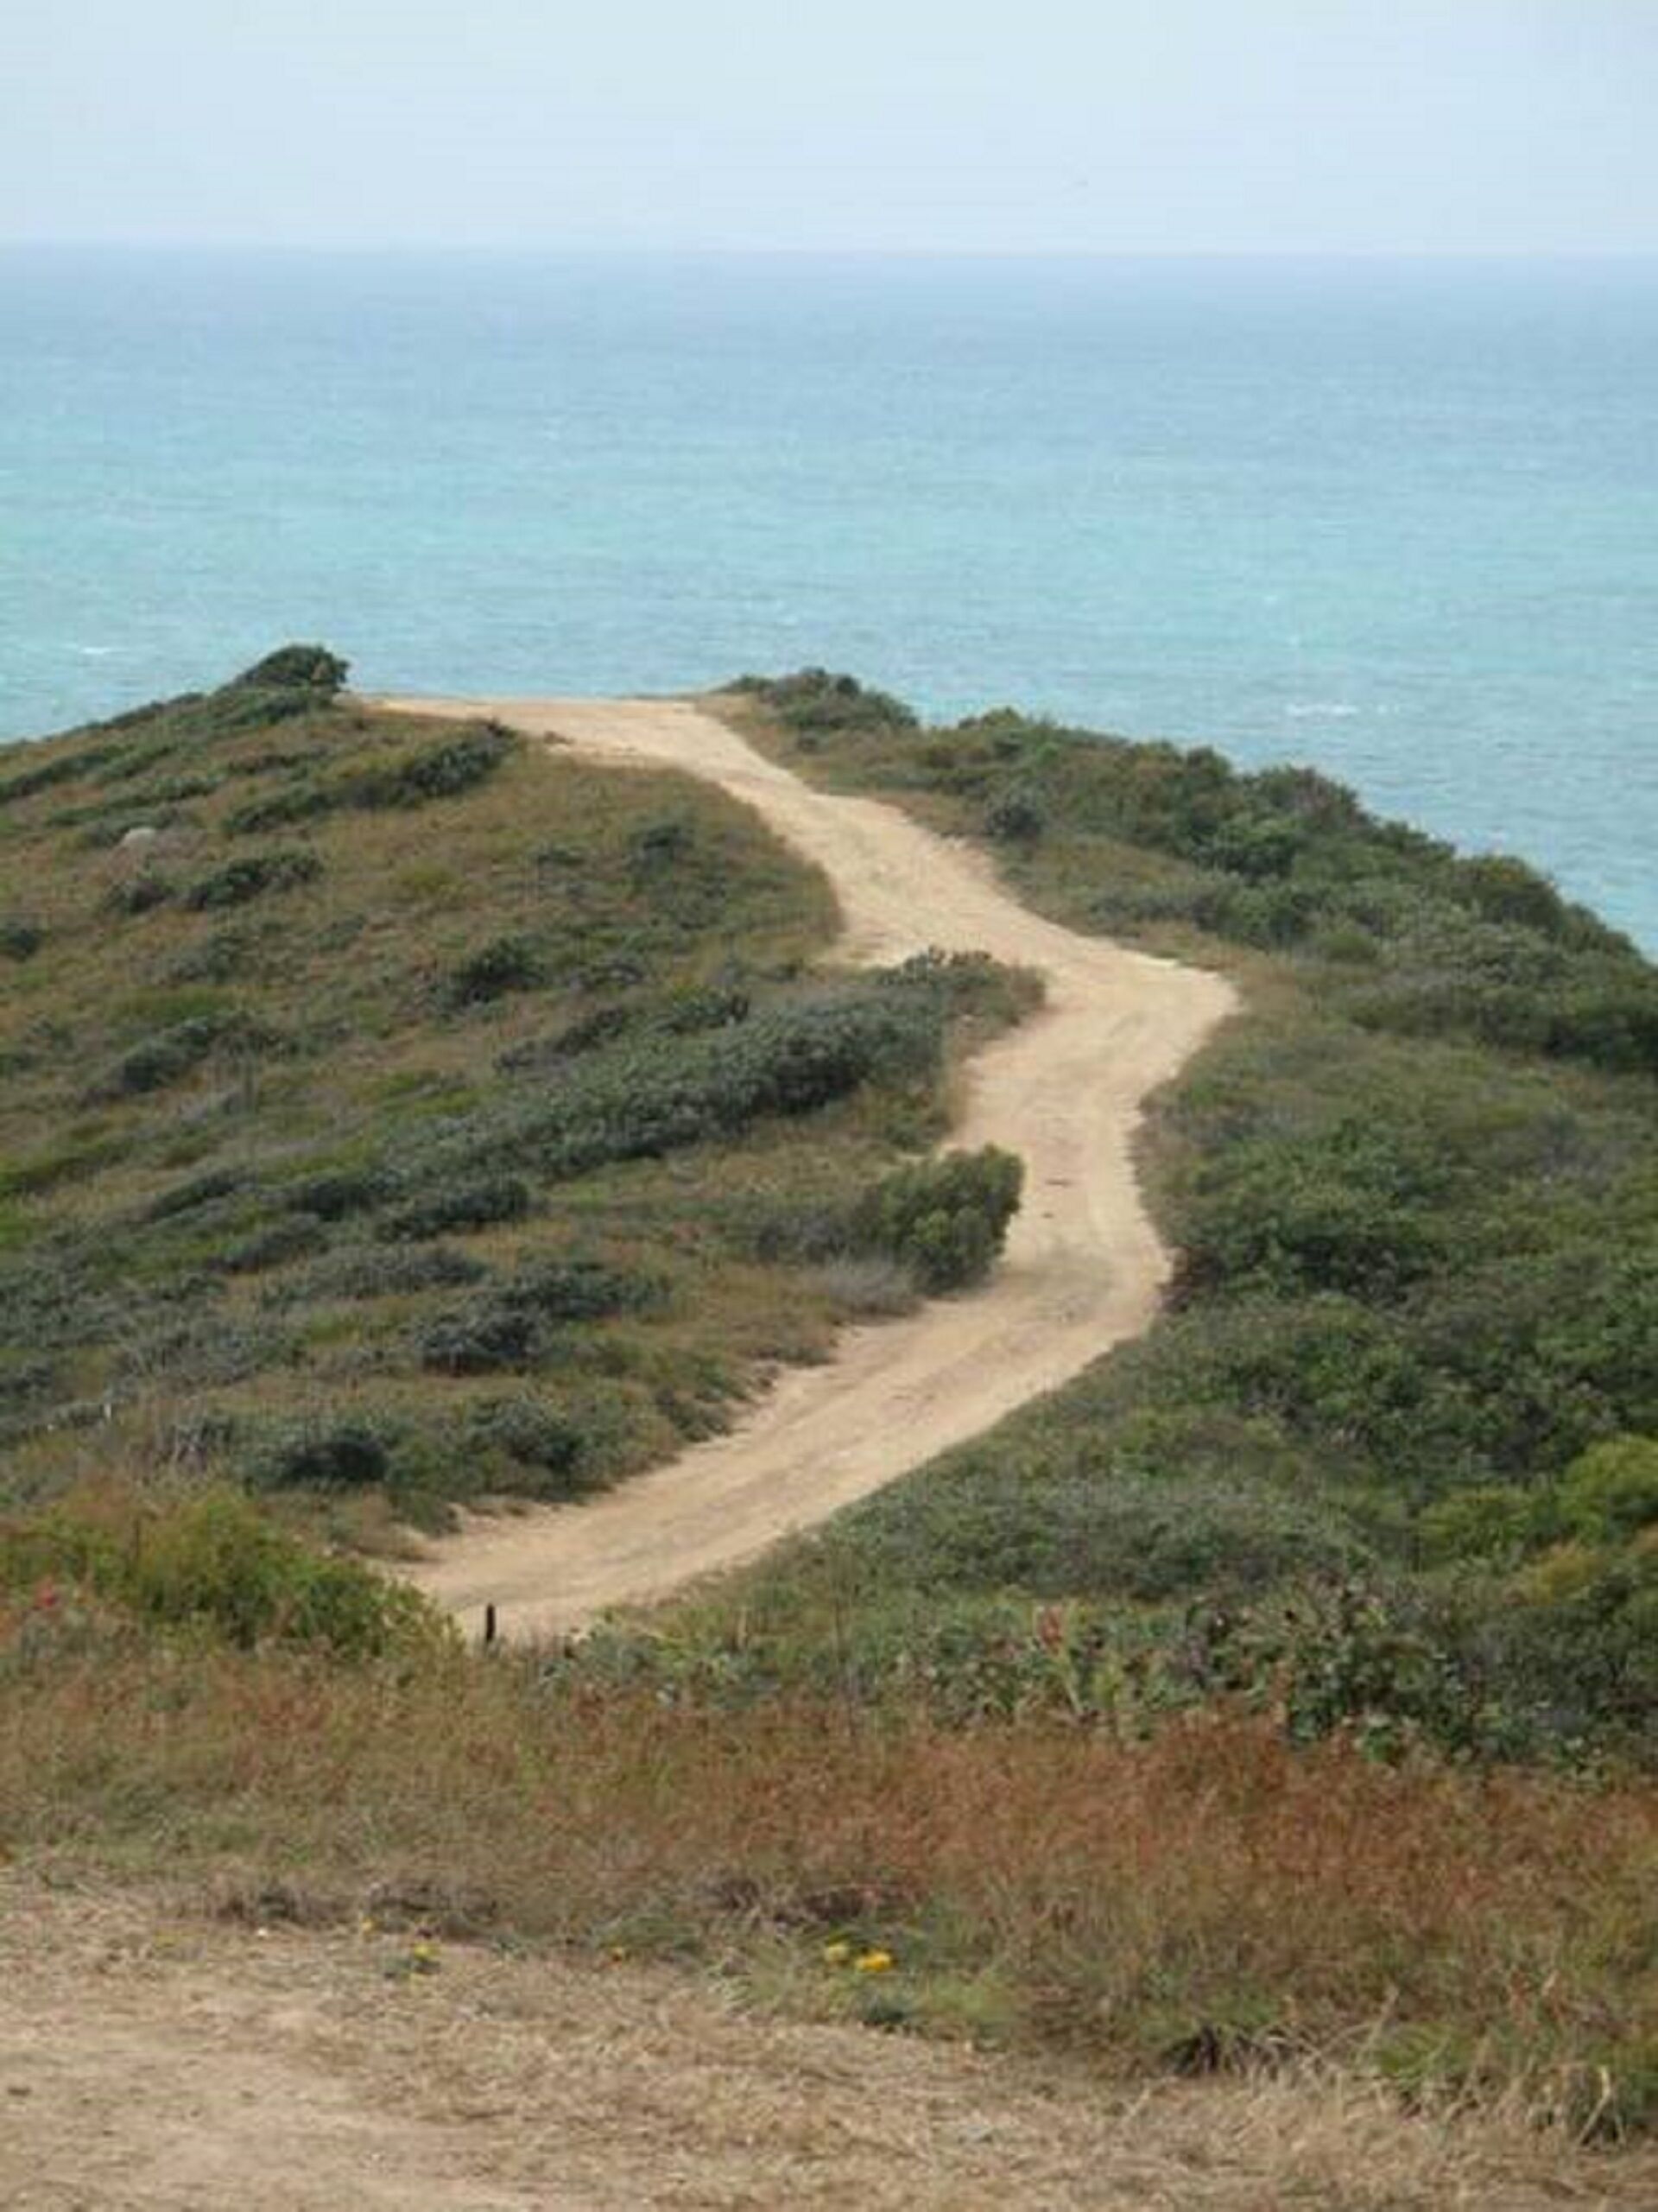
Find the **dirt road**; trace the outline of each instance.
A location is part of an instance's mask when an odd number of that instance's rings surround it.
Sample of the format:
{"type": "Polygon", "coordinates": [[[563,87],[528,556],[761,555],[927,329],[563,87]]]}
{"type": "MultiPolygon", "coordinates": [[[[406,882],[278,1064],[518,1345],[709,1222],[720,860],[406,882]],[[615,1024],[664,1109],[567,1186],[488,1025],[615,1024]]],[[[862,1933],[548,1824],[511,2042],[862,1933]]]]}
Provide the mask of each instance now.
{"type": "Polygon", "coordinates": [[[958,1145],[1001,1144],[1026,1161],[1025,1202],[993,1281],[975,1293],[931,1303],[911,1319],[845,1331],[829,1365],[786,1373],[737,1428],[592,1504],[504,1518],[474,1517],[408,1573],[471,1625],[492,1600],[505,1633],[538,1633],[575,1627],[611,1605],[656,1597],[710,1571],[740,1563],[981,1430],[1149,1325],[1167,1275],[1167,1258],[1139,1199],[1130,1149],[1146,1097],[1171,1076],[1235,1001],[1223,979],[1070,932],[1033,914],[999,887],[982,855],[934,835],[887,803],[816,792],[689,702],[496,700],[384,702],[445,714],[488,713],[527,732],[566,739],[592,756],[692,771],[746,802],[832,880],[844,919],[838,956],[862,964],[888,964],[927,948],[981,951],[1041,973],[1047,990],[1044,1011],[973,1060],[958,1145]]]}

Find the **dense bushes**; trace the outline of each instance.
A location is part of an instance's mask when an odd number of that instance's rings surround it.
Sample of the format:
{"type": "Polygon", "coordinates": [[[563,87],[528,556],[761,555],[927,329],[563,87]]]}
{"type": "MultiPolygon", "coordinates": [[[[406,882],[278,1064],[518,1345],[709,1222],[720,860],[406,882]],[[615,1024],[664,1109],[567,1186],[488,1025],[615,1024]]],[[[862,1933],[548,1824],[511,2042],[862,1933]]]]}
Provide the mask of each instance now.
{"type": "Polygon", "coordinates": [[[1463,858],[1407,827],[1374,820],[1342,788],[1303,770],[1241,775],[1211,751],[1097,739],[1002,712],[944,732],[823,727],[826,777],[842,787],[925,793],[929,820],[999,840],[1023,891],[1045,910],[1084,927],[1143,932],[1189,957],[1201,929],[1261,948],[1250,1009],[1163,1098],[1155,1118],[1155,1190],[1177,1261],[1173,1311],[1097,1373],[836,1525],[810,1556],[761,1570],[739,1593],[754,1680],[808,1679],[822,1650],[867,1688],[915,1683],[958,1711],[1022,1673],[997,1658],[1005,1638],[1066,1698],[1015,1628],[1022,1598],[1094,1607],[1102,1683],[1132,1679],[1149,1702],[1240,1694],[1283,1710],[1298,1734],[1342,1726],[1395,1746],[1416,1730],[1481,1755],[1658,1752],[1658,1676],[1642,1652],[1658,1613],[1658,1518],[1649,1521],[1646,1445],[1611,1440],[1658,1435],[1658,1163],[1652,1115],[1658,975],[1625,941],[1517,861],[1463,858]]]}

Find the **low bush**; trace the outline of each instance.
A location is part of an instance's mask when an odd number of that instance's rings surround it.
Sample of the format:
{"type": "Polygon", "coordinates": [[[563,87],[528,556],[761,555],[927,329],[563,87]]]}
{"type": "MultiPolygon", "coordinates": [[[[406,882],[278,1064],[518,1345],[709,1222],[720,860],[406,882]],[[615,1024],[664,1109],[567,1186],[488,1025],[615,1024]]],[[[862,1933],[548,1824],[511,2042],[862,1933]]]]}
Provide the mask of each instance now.
{"type": "Polygon", "coordinates": [[[431,1290],[467,1287],[486,1279],[490,1271],[485,1263],[450,1245],[414,1244],[406,1246],[383,1245],[349,1245],[327,1253],[310,1266],[270,1288],[266,1296],[275,1304],[307,1303],[415,1294],[431,1290]]]}
{"type": "Polygon", "coordinates": [[[0,956],[21,964],[33,958],[45,941],[45,931],[41,923],[19,916],[0,916],[0,956]]]}
{"type": "Polygon", "coordinates": [[[532,1195],[528,1184],[515,1176],[497,1174],[464,1177],[445,1186],[430,1188],[387,1218],[381,1233],[392,1239],[421,1240],[454,1232],[480,1229],[524,1218],[531,1211],[532,1195]]]}
{"type": "Polygon", "coordinates": [[[247,1189],[250,1180],[244,1169],[223,1168],[210,1169],[168,1188],[149,1201],[142,1213],[143,1220],[152,1223],[162,1222],[208,1206],[247,1189]]]}
{"type": "Polygon", "coordinates": [[[310,643],[290,643],[271,652],[231,681],[228,689],[296,689],[313,693],[324,700],[332,700],[344,686],[349,674],[349,663],[324,647],[310,643]]]}
{"type": "Polygon", "coordinates": [[[383,1480],[390,1470],[391,1456],[386,1435],[374,1424],[357,1417],[323,1416],[273,1426],[257,1437],[247,1461],[250,1479],[261,1487],[358,1487],[383,1480]]]}
{"type": "Polygon", "coordinates": [[[150,911],[173,900],[176,891],[170,879],[155,870],[145,868],[109,888],[103,903],[110,912],[135,917],[150,911]]]}
{"type": "Polygon", "coordinates": [[[873,1081],[930,1079],[937,1074],[942,1047],[946,1003],[927,979],[901,976],[764,1008],[727,1031],[630,1040],[580,1066],[552,1097],[536,1102],[499,1135],[531,1150],[549,1175],[577,1175],[608,1161],[653,1156],[736,1132],[763,1116],[807,1114],[873,1081]]]}
{"type": "Polygon", "coordinates": [[[815,668],[776,679],[750,675],[738,678],[729,688],[734,692],[754,696],[796,731],[817,738],[842,732],[910,730],[917,726],[914,711],[889,694],[861,685],[854,677],[815,668]]]}
{"type": "MultiPolygon", "coordinates": [[[[516,741],[503,729],[487,726],[322,779],[310,774],[287,789],[243,802],[226,814],[224,827],[232,835],[248,834],[317,819],[337,811],[408,808],[465,795],[489,780],[511,754],[516,741]]],[[[315,764],[302,756],[296,764],[308,770],[315,764]]]]}
{"type": "Polygon", "coordinates": [[[184,904],[193,911],[212,911],[245,904],[269,891],[282,891],[313,882],[322,873],[322,861],[316,853],[303,848],[292,848],[242,856],[190,885],[184,894],[184,904]]]}
{"type": "Polygon", "coordinates": [[[545,1331],[534,1308],[489,1294],[462,1306],[437,1314],[423,1322],[415,1333],[414,1347],[420,1365],[427,1371],[459,1376],[527,1368],[534,1365],[545,1343],[545,1331]]]}
{"type": "Polygon", "coordinates": [[[291,1214],[258,1227],[252,1234],[231,1243],[213,1255],[209,1264],[218,1271],[229,1274],[250,1274],[281,1266],[318,1250],[326,1241],[326,1231],[321,1220],[300,1214],[291,1214]]]}
{"type": "Polygon", "coordinates": [[[488,782],[517,748],[520,741],[501,726],[490,724],[465,731],[429,745],[411,750],[402,757],[356,772],[345,782],[351,805],[362,808],[417,806],[433,800],[459,796],[488,782]]]}
{"type": "Polygon", "coordinates": [[[101,1100],[141,1095],[168,1087],[191,1073],[216,1053],[249,1054],[269,1051],[277,1041],[271,1030],[245,1014],[228,1012],[195,1016],[144,1038],[129,1049],[94,1087],[92,1095],[101,1100]]]}
{"type": "Polygon", "coordinates": [[[453,1635],[442,1616],[414,1592],[355,1562],[322,1555],[283,1532],[239,1493],[216,1489],[155,1506],[109,1499],[72,1501],[38,1516],[0,1523],[0,1589],[35,1593],[67,1584],[157,1626],[204,1632],[243,1649],[269,1643],[320,1645],[339,1658],[361,1660],[396,1653],[441,1652],[453,1635]]]}
{"type": "Polygon", "coordinates": [[[593,1487],[594,1476],[584,1471],[586,1438],[582,1427],[555,1409],[531,1397],[476,1400],[465,1417],[465,1439],[471,1451],[498,1455],[542,1478],[535,1484],[536,1494],[547,1499],[575,1497],[593,1487]]]}
{"type": "Polygon", "coordinates": [[[118,748],[81,745],[70,750],[51,751],[24,770],[0,781],[0,808],[24,801],[60,784],[87,779],[96,770],[117,757],[118,748]]]}
{"type": "Polygon", "coordinates": [[[1015,789],[1000,795],[985,811],[984,824],[985,834],[997,841],[1018,845],[1032,843],[1041,837],[1047,826],[1047,815],[1041,800],[1033,793],[1015,789]]]}
{"type": "Polygon", "coordinates": [[[590,1257],[539,1256],[525,1262],[498,1293],[505,1302],[556,1321],[585,1321],[643,1310],[661,1303],[663,1287],[654,1278],[590,1257]]]}
{"type": "Polygon", "coordinates": [[[857,1206],[851,1220],[854,1245],[888,1253],[905,1265],[926,1290],[938,1292],[965,1287],[983,1279],[995,1261],[1019,1204],[1024,1169],[1018,1158],[994,1146],[972,1153],[954,1153],[901,1170],[878,1182],[857,1206]]]}
{"type": "Polygon", "coordinates": [[[395,1187],[391,1177],[377,1164],[332,1168],[301,1178],[287,1188],[286,1201],[291,1208],[332,1222],[361,1212],[370,1211],[388,1198],[395,1187]]]}
{"type": "Polygon", "coordinates": [[[446,1002],[456,1010],[489,1003],[512,993],[536,989],[546,979],[546,964],[536,947],[523,935],[511,935],[495,938],[468,956],[451,974],[443,988],[446,1002]]]}

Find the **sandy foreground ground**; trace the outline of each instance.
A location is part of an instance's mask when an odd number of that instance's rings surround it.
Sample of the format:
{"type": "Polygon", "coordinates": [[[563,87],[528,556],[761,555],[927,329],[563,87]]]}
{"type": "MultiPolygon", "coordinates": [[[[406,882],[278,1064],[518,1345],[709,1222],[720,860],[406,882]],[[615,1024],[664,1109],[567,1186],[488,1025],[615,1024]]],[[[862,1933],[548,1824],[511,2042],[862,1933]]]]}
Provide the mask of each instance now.
{"type": "Polygon", "coordinates": [[[1140,1200],[1130,1152],[1146,1097],[1171,1076],[1235,1003],[1224,979],[1071,932],[1035,916],[1000,888],[983,855],[931,833],[891,805],[814,791],[708,713],[685,701],[396,700],[383,703],[418,711],[490,716],[599,757],[690,771],[749,804],[831,880],[844,920],[836,956],[854,964],[890,964],[927,948],[981,951],[1041,973],[1047,992],[1043,1011],[973,1059],[954,1145],[1003,1145],[1026,1162],[1025,1201],[992,1282],[969,1295],[932,1302],[911,1319],[845,1331],[828,1365],[785,1372],[737,1427],[594,1503],[505,1518],[475,1517],[406,1572],[473,1627],[491,1600],[506,1634],[573,1629],[611,1605],[653,1599],[706,1573],[740,1563],[980,1431],[1148,1326],[1167,1277],[1167,1257],[1140,1200]]]}
{"type": "Polygon", "coordinates": [[[719,1986],[623,1962],[606,1968],[441,1943],[419,1953],[409,1930],[305,1927],[244,1911],[231,1919],[153,1895],[55,1886],[0,1871],[0,2203],[9,2212],[634,2212],[634,2208],[852,2208],[865,2212],[1446,2212],[1658,2203],[1658,2160],[1588,2158],[1505,2129],[1413,2120],[1379,2097],[1336,2083],[1221,2082],[1167,2085],[1136,2097],[1054,2061],[1036,2064],[852,2026],[788,2023],[748,2014],[719,1986]]]}

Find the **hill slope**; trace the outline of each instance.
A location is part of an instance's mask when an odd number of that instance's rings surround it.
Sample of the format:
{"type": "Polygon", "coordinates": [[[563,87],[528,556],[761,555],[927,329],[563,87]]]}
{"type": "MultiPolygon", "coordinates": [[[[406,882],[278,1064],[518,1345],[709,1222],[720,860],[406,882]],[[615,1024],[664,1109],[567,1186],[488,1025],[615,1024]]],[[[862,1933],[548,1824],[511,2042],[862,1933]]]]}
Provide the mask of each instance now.
{"type": "Polygon", "coordinates": [[[477,719],[435,728],[338,697],[339,663],[295,650],[220,689],[15,754],[0,778],[0,1480],[16,1499],[100,1469],[222,1468],[260,1488],[315,1498],[357,1536],[481,1491],[576,1496],[719,1425],[755,1379],[777,1361],[815,1356],[847,1315],[914,1296],[902,1265],[855,1245],[851,1214],[870,1185],[941,1128],[947,1070],[967,1039],[1017,1015],[1028,991],[974,961],[853,976],[819,965],[835,925],[828,888],[742,808],[684,776],[618,776],[477,719]]]}

